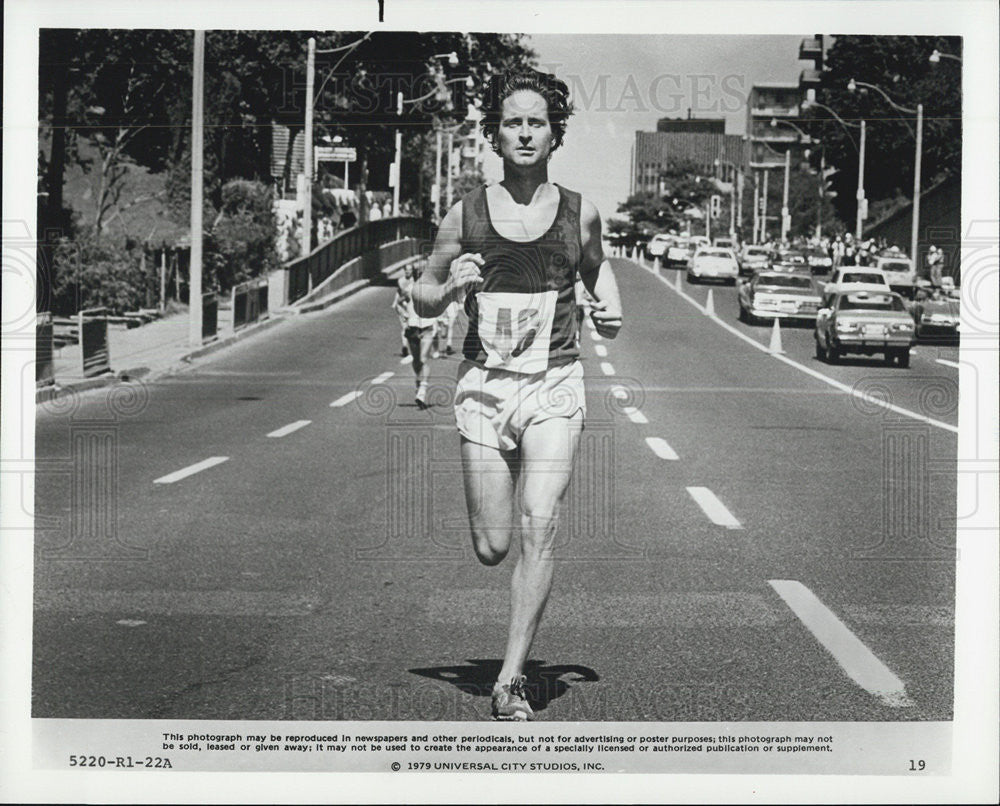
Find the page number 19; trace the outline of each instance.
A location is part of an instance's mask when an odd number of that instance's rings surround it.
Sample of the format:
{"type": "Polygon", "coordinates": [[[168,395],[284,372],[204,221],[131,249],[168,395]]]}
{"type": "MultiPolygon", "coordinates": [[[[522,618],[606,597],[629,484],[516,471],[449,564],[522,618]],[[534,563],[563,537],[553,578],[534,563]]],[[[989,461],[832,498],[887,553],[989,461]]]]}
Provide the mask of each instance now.
{"type": "Polygon", "coordinates": [[[909,763],[909,771],[921,771],[925,770],[926,766],[926,762],[923,760],[915,760],[911,759],[909,763]]]}

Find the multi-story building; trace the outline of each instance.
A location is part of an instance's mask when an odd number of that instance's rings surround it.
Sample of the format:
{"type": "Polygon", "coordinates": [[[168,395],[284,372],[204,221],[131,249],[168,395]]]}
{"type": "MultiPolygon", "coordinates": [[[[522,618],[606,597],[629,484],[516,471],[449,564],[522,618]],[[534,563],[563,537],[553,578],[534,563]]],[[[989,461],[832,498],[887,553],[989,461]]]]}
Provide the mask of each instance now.
{"type": "Polygon", "coordinates": [[[802,142],[801,134],[785,122],[794,123],[799,116],[802,98],[799,82],[791,83],[759,83],[752,87],[747,100],[747,134],[749,141],[749,161],[751,169],[765,169],[784,165],[786,150],[799,148],[802,142]]]}
{"type": "MultiPolygon", "coordinates": [[[[685,129],[678,131],[637,132],[633,149],[630,193],[659,191],[661,174],[670,163],[691,162],[706,174],[727,183],[735,181],[737,173],[746,169],[746,150],[744,137],[740,135],[728,135],[724,133],[724,121],[721,129],[716,125],[717,121],[710,121],[714,130],[692,131],[685,129]]],[[[687,121],[670,121],[670,123],[687,123],[687,121]]],[[[658,128],[665,122],[660,120],[658,128]]]]}

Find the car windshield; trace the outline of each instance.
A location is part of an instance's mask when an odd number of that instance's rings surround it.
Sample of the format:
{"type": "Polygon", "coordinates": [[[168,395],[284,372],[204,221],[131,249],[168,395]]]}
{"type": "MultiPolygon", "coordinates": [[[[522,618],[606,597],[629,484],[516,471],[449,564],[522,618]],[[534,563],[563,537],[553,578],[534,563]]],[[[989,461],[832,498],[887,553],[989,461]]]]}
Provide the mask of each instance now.
{"type": "Polygon", "coordinates": [[[705,250],[699,251],[698,256],[701,257],[724,258],[730,258],[731,256],[727,250],[721,250],[717,249],[711,250],[705,250]]]}
{"type": "Polygon", "coordinates": [[[839,310],[861,310],[884,311],[895,311],[904,312],[905,308],[900,297],[886,294],[885,295],[851,294],[840,297],[839,310]]]}
{"type": "Polygon", "coordinates": [[[767,257],[769,253],[767,249],[761,248],[749,248],[745,251],[747,255],[753,257],[767,257]]]}
{"type": "Polygon", "coordinates": [[[654,242],[668,242],[671,240],[670,236],[658,234],[653,236],[651,240],[654,242]]]}
{"type": "Polygon", "coordinates": [[[853,272],[847,272],[842,275],[841,282],[846,283],[862,283],[884,285],[884,279],[881,275],[869,273],[853,272]]]}
{"type": "Polygon", "coordinates": [[[911,270],[910,263],[894,261],[895,262],[883,262],[880,266],[881,270],[900,272],[907,272],[911,270]]]}
{"type": "Polygon", "coordinates": [[[758,276],[757,283],[758,286],[774,286],[801,289],[812,289],[812,284],[809,278],[792,275],[785,275],[770,274],[758,276]]]}
{"type": "Polygon", "coordinates": [[[806,258],[800,253],[784,252],[779,254],[779,259],[785,262],[803,262],[806,258]]]}

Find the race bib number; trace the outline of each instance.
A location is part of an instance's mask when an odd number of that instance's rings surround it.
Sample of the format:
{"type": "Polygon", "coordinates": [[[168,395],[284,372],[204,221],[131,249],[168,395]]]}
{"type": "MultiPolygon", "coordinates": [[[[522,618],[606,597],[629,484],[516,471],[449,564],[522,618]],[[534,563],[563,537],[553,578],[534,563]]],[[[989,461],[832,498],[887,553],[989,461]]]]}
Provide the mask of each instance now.
{"type": "Polygon", "coordinates": [[[483,292],[477,294],[479,336],[486,352],[486,367],[529,374],[544,371],[547,367],[557,296],[557,291],[551,290],[539,293],[483,292]]]}

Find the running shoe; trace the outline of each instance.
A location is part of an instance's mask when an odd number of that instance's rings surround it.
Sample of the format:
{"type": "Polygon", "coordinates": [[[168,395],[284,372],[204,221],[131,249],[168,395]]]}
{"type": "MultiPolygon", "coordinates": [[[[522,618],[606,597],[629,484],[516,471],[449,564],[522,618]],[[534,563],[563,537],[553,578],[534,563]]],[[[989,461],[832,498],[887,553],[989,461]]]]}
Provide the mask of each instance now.
{"type": "Polygon", "coordinates": [[[419,384],[416,392],[415,401],[418,407],[419,408],[423,409],[427,407],[426,401],[427,391],[427,384],[419,384]]]}
{"type": "Polygon", "coordinates": [[[402,346],[400,355],[402,356],[400,357],[406,357],[409,353],[408,349],[406,346],[402,346]]]}
{"type": "Polygon", "coordinates": [[[445,349],[445,354],[450,356],[454,354],[454,350],[452,346],[451,345],[447,345],[445,349]]]}
{"type": "Polygon", "coordinates": [[[522,675],[511,680],[509,684],[495,683],[492,695],[492,714],[494,719],[500,721],[530,721],[534,719],[534,713],[528,702],[525,689],[526,677],[522,675]]]}

